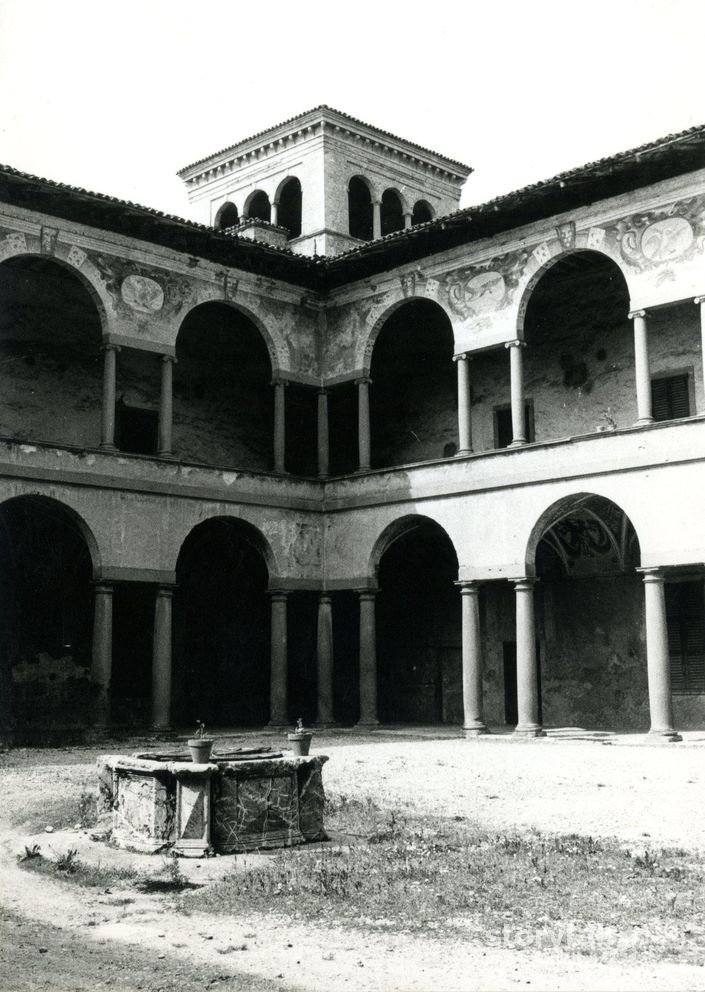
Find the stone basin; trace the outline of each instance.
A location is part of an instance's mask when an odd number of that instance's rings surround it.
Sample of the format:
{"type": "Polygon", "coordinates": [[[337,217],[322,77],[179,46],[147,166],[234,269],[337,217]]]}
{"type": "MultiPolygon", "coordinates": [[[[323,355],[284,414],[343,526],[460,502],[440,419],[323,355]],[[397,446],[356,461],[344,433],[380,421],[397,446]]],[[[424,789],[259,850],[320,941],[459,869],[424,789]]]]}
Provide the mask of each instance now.
{"type": "Polygon", "coordinates": [[[283,847],[326,839],[323,820],[324,795],[322,767],[329,757],[322,755],[295,757],[266,749],[250,750],[241,749],[213,755],[207,764],[192,763],[186,751],[140,752],[131,755],[101,755],[97,760],[99,787],[99,813],[112,815],[111,841],[121,847],[148,853],[169,851],[184,856],[201,857],[213,854],[233,854],[265,848],[283,847]]]}

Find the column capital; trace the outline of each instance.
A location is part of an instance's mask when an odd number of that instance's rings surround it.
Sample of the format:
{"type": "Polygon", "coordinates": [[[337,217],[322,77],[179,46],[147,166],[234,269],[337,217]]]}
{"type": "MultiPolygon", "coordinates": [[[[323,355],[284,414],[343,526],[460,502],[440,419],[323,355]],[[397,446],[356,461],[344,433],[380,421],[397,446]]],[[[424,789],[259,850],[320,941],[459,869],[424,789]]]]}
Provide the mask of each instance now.
{"type": "Polygon", "coordinates": [[[637,573],[641,574],[644,582],[657,583],[665,583],[665,572],[664,567],[656,566],[654,567],[639,567],[636,569],[637,573]]]}
{"type": "Polygon", "coordinates": [[[470,352],[467,352],[456,355],[454,355],[452,359],[453,362],[468,361],[472,361],[472,355],[470,352]]]}
{"type": "Polygon", "coordinates": [[[161,584],[157,586],[156,593],[158,597],[165,598],[173,598],[175,590],[175,586],[171,585],[163,585],[161,584]]]}
{"type": "Polygon", "coordinates": [[[108,595],[112,595],[114,591],[114,582],[102,579],[98,579],[93,582],[95,592],[108,595]]]}
{"type": "Polygon", "coordinates": [[[379,591],[379,588],[373,587],[367,587],[363,588],[358,588],[354,590],[358,595],[361,600],[374,600],[374,599],[379,591]]]}
{"type": "Polygon", "coordinates": [[[163,363],[168,363],[177,364],[177,359],[176,355],[164,353],[160,355],[160,361],[163,363]]]}
{"type": "Polygon", "coordinates": [[[331,592],[327,591],[319,591],[319,602],[322,603],[328,602],[328,603],[332,602],[332,596],[331,592]]]}
{"type": "Polygon", "coordinates": [[[269,384],[275,387],[280,386],[284,386],[288,385],[288,381],[284,377],[280,376],[274,376],[269,384]]]}
{"type": "Polygon", "coordinates": [[[321,385],[322,386],[318,387],[317,392],[319,396],[328,396],[330,390],[328,387],[321,385]]]}
{"type": "Polygon", "coordinates": [[[363,375],[354,380],[356,386],[369,385],[373,382],[369,375],[363,375]]]}
{"type": "Polygon", "coordinates": [[[267,594],[271,597],[273,601],[279,601],[277,602],[285,601],[291,591],[287,589],[268,589],[267,594]]]}
{"type": "Polygon", "coordinates": [[[526,347],[526,342],[520,339],[515,339],[511,341],[505,342],[504,347],[507,349],[516,348],[520,349],[526,347]]]}
{"type": "Polygon", "coordinates": [[[377,198],[371,197],[371,202],[373,206],[381,206],[382,202],[382,198],[377,198]]]}
{"type": "Polygon", "coordinates": [[[108,341],[104,341],[101,345],[101,351],[112,351],[118,354],[121,350],[121,346],[115,343],[108,341]]]}
{"type": "Polygon", "coordinates": [[[472,580],[458,580],[454,581],[454,585],[460,589],[461,595],[470,594],[477,594],[483,581],[474,579],[472,580]]]}
{"type": "Polygon", "coordinates": [[[524,577],[512,577],[508,579],[514,586],[515,590],[532,589],[539,581],[538,577],[530,576],[526,576],[524,577]]]}
{"type": "Polygon", "coordinates": [[[647,315],[647,311],[644,309],[638,309],[633,311],[630,311],[628,315],[628,319],[632,320],[636,318],[643,318],[645,319],[647,315]]]}
{"type": "Polygon", "coordinates": [[[705,303],[705,295],[699,295],[701,296],[696,296],[693,301],[695,305],[700,305],[704,303],[705,303]]]}

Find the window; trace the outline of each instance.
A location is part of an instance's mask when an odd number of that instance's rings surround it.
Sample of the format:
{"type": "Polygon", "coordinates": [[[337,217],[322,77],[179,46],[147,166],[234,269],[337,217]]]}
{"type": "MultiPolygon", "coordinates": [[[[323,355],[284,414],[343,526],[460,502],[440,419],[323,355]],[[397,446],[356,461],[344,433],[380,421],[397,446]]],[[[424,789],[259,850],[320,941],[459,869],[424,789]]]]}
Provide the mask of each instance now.
{"type": "Polygon", "coordinates": [[[373,234],[373,211],[370,190],[364,180],[359,177],[352,177],[349,182],[348,191],[349,232],[352,237],[362,240],[372,240],[373,234]]]}
{"type": "Polygon", "coordinates": [[[153,455],[157,453],[158,443],[158,412],[147,408],[130,406],[121,399],[116,404],[116,446],[122,451],[140,454],[153,455]]]}
{"type": "MultiPolygon", "coordinates": [[[[494,415],[495,448],[506,448],[511,444],[513,437],[511,410],[511,405],[495,406],[494,415]]],[[[534,442],[534,420],[533,401],[525,402],[525,437],[528,442],[534,442]]]]}
{"type": "Polygon", "coordinates": [[[705,693],[705,588],[702,581],[669,582],[665,588],[671,679],[672,693],[705,693]]]}
{"type": "Polygon", "coordinates": [[[653,378],[651,382],[652,406],[653,416],[656,421],[665,421],[690,416],[691,411],[690,394],[690,376],[688,372],[681,373],[653,378]]]}

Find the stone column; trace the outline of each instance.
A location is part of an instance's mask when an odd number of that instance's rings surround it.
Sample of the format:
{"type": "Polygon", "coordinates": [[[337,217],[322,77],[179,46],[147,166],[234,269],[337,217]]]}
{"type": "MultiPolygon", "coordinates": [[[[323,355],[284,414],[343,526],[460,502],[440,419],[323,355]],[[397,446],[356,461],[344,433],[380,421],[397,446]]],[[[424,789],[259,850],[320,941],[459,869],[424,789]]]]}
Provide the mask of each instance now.
{"type": "Polygon", "coordinates": [[[412,227],[413,215],[411,211],[404,212],[404,229],[409,229],[412,227]]]}
{"type": "Polygon", "coordinates": [[[332,601],[330,594],[324,592],[319,595],[317,634],[317,670],[318,678],[317,701],[317,725],[322,727],[331,726],[334,722],[333,689],[333,666],[334,662],[333,639],[332,601]]]}
{"type": "Polygon", "coordinates": [[[523,358],[522,354],[525,342],[518,340],[506,343],[505,347],[509,349],[510,359],[510,383],[512,430],[513,438],[510,447],[527,444],[524,393],[523,368],[523,358]]]}
{"type": "Polygon", "coordinates": [[[648,334],[646,313],[643,309],[628,314],[634,325],[634,349],[637,408],[638,418],[636,422],[637,426],[653,423],[651,388],[648,348],[648,334]]]}
{"type": "Polygon", "coordinates": [[[670,675],[670,665],[664,585],[665,579],[663,571],[657,568],[639,569],[643,574],[645,597],[645,619],[650,721],[650,735],[672,741],[678,741],[682,739],[673,726],[673,722],[670,675]]]}
{"type": "Polygon", "coordinates": [[[173,455],[173,367],[176,360],[173,355],[161,355],[161,382],[160,397],[158,454],[162,457],[169,457],[173,455]]]}
{"type": "Polygon", "coordinates": [[[362,729],[370,728],[378,725],[377,710],[377,676],[376,653],[375,590],[364,589],[359,591],[360,613],[360,644],[359,677],[360,714],[357,726],[362,729]]]}
{"type": "Polygon", "coordinates": [[[112,624],[113,584],[99,581],[94,586],[94,617],[92,651],[91,682],[97,692],[93,706],[92,722],[95,727],[106,727],[110,725],[112,663],[112,624]]]}
{"type": "Polygon", "coordinates": [[[457,364],[457,392],[459,447],[456,456],[466,455],[472,452],[472,431],[471,408],[471,398],[469,368],[470,358],[467,354],[455,356],[454,360],[457,364]]]}
{"type": "Polygon", "coordinates": [[[274,471],[280,474],[285,474],[285,393],[286,383],[282,380],[275,380],[273,384],[274,388],[274,471]]]}
{"type": "Polygon", "coordinates": [[[356,380],[358,391],[358,437],[359,459],[359,472],[369,471],[371,464],[371,441],[369,395],[369,388],[371,380],[365,377],[356,380]]]}
{"type": "Polygon", "coordinates": [[[381,201],[377,200],[372,200],[373,216],[373,240],[379,239],[381,236],[381,201]]]}
{"type": "Polygon", "coordinates": [[[278,209],[279,203],[275,200],[271,202],[270,213],[270,222],[273,226],[278,224],[278,209]]]}
{"type": "Polygon", "coordinates": [[[106,343],[103,347],[104,358],[103,375],[102,422],[100,447],[109,450],[116,450],[115,441],[115,421],[116,387],[117,355],[120,349],[117,345],[106,343]]]}
{"type": "Polygon", "coordinates": [[[488,732],[483,719],[482,650],[479,604],[479,583],[471,581],[457,582],[460,588],[462,616],[462,666],[464,719],[463,724],[464,736],[469,739],[488,732]]]}
{"type": "Polygon", "coordinates": [[[317,420],[318,462],[318,479],[324,479],[328,478],[329,472],[329,429],[328,406],[328,391],[322,388],[318,393],[317,420]]]}
{"type": "Polygon", "coordinates": [[[270,592],[271,602],[271,657],[270,696],[270,717],[269,726],[274,729],[284,729],[288,723],[288,694],[287,690],[288,668],[287,619],[287,591],[274,590],[270,592]]]}
{"type": "Polygon", "coordinates": [[[168,586],[158,586],[156,593],[153,642],[152,681],[152,726],[157,729],[169,728],[171,721],[172,642],[172,610],[173,588],[168,586]]]}
{"type": "Polygon", "coordinates": [[[703,371],[703,377],[705,381],[705,295],[694,298],[694,303],[699,306],[700,310],[701,334],[701,352],[703,371]]]}
{"type": "Polygon", "coordinates": [[[516,614],[517,674],[518,722],[514,732],[516,736],[523,738],[545,736],[538,719],[538,690],[536,640],[534,605],[534,585],[536,580],[531,578],[523,578],[515,581],[516,614]]]}

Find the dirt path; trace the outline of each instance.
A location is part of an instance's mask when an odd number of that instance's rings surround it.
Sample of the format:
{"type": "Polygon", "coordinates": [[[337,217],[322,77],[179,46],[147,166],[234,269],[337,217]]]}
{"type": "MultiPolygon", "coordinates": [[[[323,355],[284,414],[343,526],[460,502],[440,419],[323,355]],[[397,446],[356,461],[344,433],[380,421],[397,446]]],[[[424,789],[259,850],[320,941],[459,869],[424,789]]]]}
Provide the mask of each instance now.
{"type": "MultiPolygon", "coordinates": [[[[87,890],[20,870],[14,857],[28,839],[7,823],[22,808],[22,780],[28,777],[36,788],[92,776],[89,755],[46,753],[48,767],[41,767],[41,751],[0,773],[5,802],[0,812],[0,890],[3,910],[0,916],[0,988],[3,992],[68,991],[92,988],[177,992],[214,989],[359,990],[436,990],[513,989],[520,986],[547,989],[703,989],[705,970],[701,967],[613,960],[607,947],[600,960],[570,954],[565,947],[541,949],[499,945],[447,938],[438,933],[387,933],[347,927],[293,924],[270,914],[237,919],[176,912],[168,898],[126,890],[87,890]]],[[[547,742],[526,746],[504,741],[468,745],[458,740],[362,740],[339,736],[320,742],[332,757],[326,768],[326,788],[351,795],[371,795],[382,805],[468,816],[489,828],[530,827],[616,836],[629,843],[653,846],[673,844],[698,850],[705,846],[705,832],[698,815],[705,776],[702,746],[654,748],[547,742]]],[[[227,858],[208,862],[208,874],[228,870],[227,858]]],[[[197,862],[185,862],[184,868],[191,877],[203,877],[197,862]]]]}

